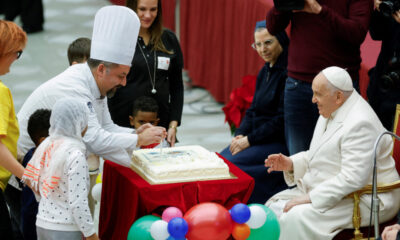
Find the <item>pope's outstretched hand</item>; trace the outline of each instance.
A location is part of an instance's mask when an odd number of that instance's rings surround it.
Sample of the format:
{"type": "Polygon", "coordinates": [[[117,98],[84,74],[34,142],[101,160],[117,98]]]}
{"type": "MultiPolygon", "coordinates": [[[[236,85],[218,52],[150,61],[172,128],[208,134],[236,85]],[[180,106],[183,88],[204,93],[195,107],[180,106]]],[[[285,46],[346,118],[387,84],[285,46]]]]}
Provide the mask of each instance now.
{"type": "Polygon", "coordinates": [[[137,146],[142,146],[149,145],[155,143],[159,143],[164,139],[166,138],[167,133],[165,129],[166,128],[161,127],[153,126],[150,124],[145,124],[140,127],[137,131],[138,135],[137,146]]]}
{"type": "Polygon", "coordinates": [[[269,167],[267,171],[270,173],[273,171],[292,171],[293,169],[293,164],[292,160],[288,157],[280,153],[278,154],[273,154],[269,155],[267,159],[265,161],[265,167],[269,167]]]}

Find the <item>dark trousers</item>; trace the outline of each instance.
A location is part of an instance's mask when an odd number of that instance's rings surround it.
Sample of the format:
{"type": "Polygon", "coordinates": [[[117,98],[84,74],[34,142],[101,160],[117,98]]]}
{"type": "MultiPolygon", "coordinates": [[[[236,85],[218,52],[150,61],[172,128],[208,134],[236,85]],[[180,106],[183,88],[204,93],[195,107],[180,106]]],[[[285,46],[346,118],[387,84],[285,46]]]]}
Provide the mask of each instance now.
{"type": "Polygon", "coordinates": [[[21,20],[23,24],[23,29],[28,33],[40,30],[42,30],[43,25],[44,21],[44,16],[42,0],[5,0],[4,3],[5,20],[13,21],[19,14],[21,16],[21,20]]]}
{"type": "Polygon", "coordinates": [[[36,218],[38,210],[38,203],[35,198],[34,194],[30,188],[25,186],[22,191],[21,218],[21,224],[23,235],[25,240],[37,240],[36,225],[36,218]]]}
{"type": "Polygon", "coordinates": [[[251,146],[234,155],[232,155],[229,149],[229,146],[223,150],[220,154],[249,175],[255,179],[255,187],[247,203],[255,203],[264,204],[270,197],[283,190],[287,189],[287,186],[284,180],[282,172],[276,172],[268,173],[264,163],[265,159],[271,154],[278,153],[287,154],[286,146],[282,143],[266,143],[268,144],[263,144],[251,146]]]}
{"type": "Polygon", "coordinates": [[[5,192],[5,199],[7,204],[9,208],[11,221],[12,229],[14,237],[15,240],[23,240],[21,224],[21,191],[17,189],[11,185],[7,185],[5,192]]]}
{"type": "Polygon", "coordinates": [[[285,136],[289,154],[292,155],[302,151],[308,150],[313,134],[316,123],[319,116],[319,112],[317,106],[312,101],[313,91],[312,93],[311,83],[298,80],[288,77],[285,87],[284,108],[285,136]]]}
{"type": "Polygon", "coordinates": [[[9,213],[5,200],[4,196],[4,192],[0,189],[0,233],[1,239],[8,239],[13,240],[13,234],[10,217],[9,213]]]}

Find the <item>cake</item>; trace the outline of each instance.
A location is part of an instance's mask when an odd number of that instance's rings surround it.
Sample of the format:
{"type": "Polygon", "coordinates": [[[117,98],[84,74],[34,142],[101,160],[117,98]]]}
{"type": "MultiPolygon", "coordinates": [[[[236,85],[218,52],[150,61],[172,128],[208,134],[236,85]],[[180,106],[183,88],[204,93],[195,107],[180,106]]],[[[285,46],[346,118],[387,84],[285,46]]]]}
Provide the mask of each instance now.
{"type": "Polygon", "coordinates": [[[143,149],[133,151],[132,160],[132,168],[137,171],[138,171],[153,183],[166,183],[217,179],[225,179],[230,178],[229,168],[225,162],[215,153],[209,151],[202,147],[197,145],[185,146],[157,149],[143,149]]]}

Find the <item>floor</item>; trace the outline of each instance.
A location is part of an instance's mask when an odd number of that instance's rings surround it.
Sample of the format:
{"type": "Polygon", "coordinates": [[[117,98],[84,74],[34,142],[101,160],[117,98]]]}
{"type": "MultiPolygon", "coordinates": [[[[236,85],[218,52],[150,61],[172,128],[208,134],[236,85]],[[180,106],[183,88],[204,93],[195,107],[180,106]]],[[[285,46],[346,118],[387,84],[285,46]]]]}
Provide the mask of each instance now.
{"type": "MultiPolygon", "coordinates": [[[[79,37],[91,37],[93,21],[96,11],[102,7],[111,4],[105,0],[43,0],[45,11],[45,23],[43,32],[28,35],[28,44],[20,59],[13,64],[9,74],[1,76],[1,80],[10,88],[13,96],[16,111],[17,113],[25,100],[36,87],[58,74],[68,67],[67,52],[68,45],[74,40],[79,37]]],[[[221,109],[223,105],[217,103],[207,91],[203,89],[190,87],[190,80],[186,79],[185,101],[181,125],[178,129],[179,146],[186,145],[200,145],[211,151],[219,152],[229,144],[231,137],[229,127],[224,121],[224,115],[221,109]]],[[[98,225],[98,214],[99,206],[97,205],[95,213],[95,221],[98,225]]],[[[15,21],[20,24],[19,18],[15,21]]]]}

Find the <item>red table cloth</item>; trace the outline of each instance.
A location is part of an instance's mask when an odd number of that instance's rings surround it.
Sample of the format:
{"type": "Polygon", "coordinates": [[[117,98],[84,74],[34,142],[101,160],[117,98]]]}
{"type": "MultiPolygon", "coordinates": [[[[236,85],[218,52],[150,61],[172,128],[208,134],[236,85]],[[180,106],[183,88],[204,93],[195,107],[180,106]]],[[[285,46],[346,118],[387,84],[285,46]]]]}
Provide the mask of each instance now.
{"type": "Polygon", "coordinates": [[[100,214],[99,223],[99,236],[101,240],[116,239],[127,239],[128,231],[135,220],[145,215],[153,214],[154,213],[160,215],[165,208],[172,206],[179,208],[184,213],[196,204],[204,202],[215,202],[225,206],[228,210],[238,202],[246,203],[254,187],[254,179],[248,175],[227,160],[225,160],[229,167],[231,172],[237,177],[236,179],[216,180],[190,182],[169,184],[151,185],[132,170],[109,161],[105,161],[104,165],[100,214]]]}

